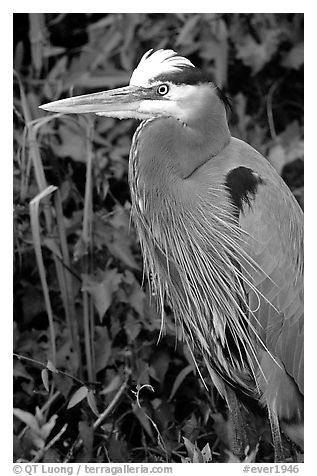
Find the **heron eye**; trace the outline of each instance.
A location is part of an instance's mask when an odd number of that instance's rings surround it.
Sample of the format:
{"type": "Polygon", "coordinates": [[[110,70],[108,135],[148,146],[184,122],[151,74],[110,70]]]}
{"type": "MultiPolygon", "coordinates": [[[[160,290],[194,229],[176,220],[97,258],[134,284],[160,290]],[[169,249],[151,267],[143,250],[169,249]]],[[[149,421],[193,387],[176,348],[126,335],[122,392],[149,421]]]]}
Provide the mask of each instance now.
{"type": "Polygon", "coordinates": [[[168,93],[169,89],[168,85],[165,84],[161,84],[157,89],[157,93],[162,96],[166,95],[168,93]]]}

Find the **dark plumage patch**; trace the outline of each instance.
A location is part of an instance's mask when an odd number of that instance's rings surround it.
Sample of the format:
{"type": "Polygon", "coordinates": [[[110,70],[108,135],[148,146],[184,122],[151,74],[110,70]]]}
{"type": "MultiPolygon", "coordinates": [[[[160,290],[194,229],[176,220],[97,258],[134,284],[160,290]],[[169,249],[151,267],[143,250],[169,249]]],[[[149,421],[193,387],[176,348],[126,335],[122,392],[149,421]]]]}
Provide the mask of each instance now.
{"type": "Polygon", "coordinates": [[[225,184],[229,190],[232,202],[237,208],[238,210],[243,212],[243,207],[246,203],[251,209],[251,200],[254,199],[258,189],[258,186],[264,183],[263,179],[258,175],[251,169],[243,166],[233,169],[227,174],[225,184]]]}
{"type": "Polygon", "coordinates": [[[207,74],[198,68],[195,68],[187,66],[181,70],[159,75],[154,78],[153,77],[153,81],[168,81],[178,85],[186,84],[187,85],[194,85],[202,83],[213,83],[212,78],[207,74]]]}
{"type": "MultiPolygon", "coordinates": [[[[185,66],[181,71],[177,71],[170,73],[166,74],[162,74],[154,78],[153,81],[163,81],[161,82],[168,81],[177,85],[197,85],[205,83],[214,85],[214,81],[210,74],[206,73],[198,68],[196,68],[185,66]]],[[[217,95],[224,104],[226,108],[231,109],[231,105],[229,100],[218,86],[215,86],[217,95]]]]}

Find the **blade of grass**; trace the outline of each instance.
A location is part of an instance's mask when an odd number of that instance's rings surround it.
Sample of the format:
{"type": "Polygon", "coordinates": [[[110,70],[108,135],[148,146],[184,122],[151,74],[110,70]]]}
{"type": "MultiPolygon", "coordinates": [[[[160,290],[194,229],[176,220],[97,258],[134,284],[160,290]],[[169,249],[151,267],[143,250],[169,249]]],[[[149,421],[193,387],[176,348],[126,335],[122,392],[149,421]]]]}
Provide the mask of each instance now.
{"type": "MultiPolygon", "coordinates": [[[[59,258],[53,252],[53,257],[60,291],[74,351],[77,352],[78,362],[82,362],[80,349],[79,338],[77,330],[76,315],[74,301],[74,295],[72,287],[72,280],[69,271],[66,270],[59,258]]],[[[46,182],[43,165],[39,149],[37,138],[37,134],[40,128],[49,121],[46,117],[33,121],[29,122],[28,126],[29,146],[32,150],[32,158],[38,185],[40,189],[46,182]]],[[[70,269],[70,261],[67,244],[66,235],[63,218],[63,214],[60,196],[58,192],[54,202],[56,214],[57,227],[60,239],[61,253],[63,257],[63,261],[68,269],[70,269]]],[[[47,230],[50,234],[52,230],[52,209],[46,206],[44,210],[47,230]]],[[[79,366],[80,375],[83,367],[79,366]]]]}
{"type": "Polygon", "coordinates": [[[46,276],[42,253],[40,233],[39,212],[39,203],[58,188],[54,186],[49,186],[37,195],[30,203],[30,209],[31,227],[34,246],[35,253],[44,297],[47,315],[48,315],[49,325],[52,356],[52,360],[55,366],[56,364],[56,351],[55,330],[52,310],[48,286],[46,276]]]}
{"type": "MultiPolygon", "coordinates": [[[[59,236],[60,246],[62,254],[64,267],[62,265],[61,275],[61,286],[62,296],[66,317],[68,324],[73,347],[77,355],[78,362],[82,362],[79,338],[77,330],[77,326],[75,306],[73,286],[73,278],[69,270],[70,268],[70,259],[66,236],[62,206],[62,202],[59,190],[58,189],[54,195],[54,202],[56,214],[57,226],[59,236]]],[[[80,373],[82,373],[82,367],[79,366],[80,373]]]]}
{"type": "Polygon", "coordinates": [[[82,238],[88,249],[88,247],[91,241],[91,235],[92,213],[92,165],[93,155],[92,150],[93,130],[93,126],[92,122],[88,117],[86,144],[86,172],[85,191],[84,204],[83,227],[82,238]]]}
{"type": "Polygon", "coordinates": [[[46,40],[47,34],[45,27],[45,19],[43,13],[29,13],[29,22],[30,26],[29,31],[29,37],[31,48],[31,53],[32,63],[36,77],[38,77],[42,68],[43,64],[43,51],[44,47],[47,42],[46,40]]]}
{"type": "MultiPolygon", "coordinates": [[[[32,121],[27,99],[25,96],[21,82],[19,80],[22,107],[24,116],[26,120],[27,135],[29,147],[29,151],[34,169],[36,181],[40,191],[46,190],[47,185],[37,139],[37,133],[41,126],[53,118],[43,118],[32,121]]],[[[86,179],[84,211],[82,239],[87,248],[87,252],[92,245],[91,240],[92,232],[91,228],[92,214],[92,161],[93,157],[92,150],[92,139],[93,129],[91,119],[87,128],[87,160],[86,179]]],[[[93,305],[87,291],[83,291],[83,309],[84,313],[83,317],[84,323],[85,349],[88,376],[91,381],[95,380],[93,345],[93,340],[94,318],[93,305]]],[[[58,258],[53,254],[58,279],[63,301],[67,299],[64,292],[65,288],[65,280],[62,279],[63,273],[60,268],[61,264],[58,258]]],[[[46,225],[49,232],[52,230],[52,213],[50,207],[45,207],[44,210],[46,225]]],[[[84,267],[84,273],[88,273],[91,268],[89,261],[89,257],[87,257],[84,267]]],[[[65,314],[67,309],[67,304],[65,304],[65,314]]]]}
{"type": "Polygon", "coordinates": [[[27,140],[27,128],[24,128],[23,139],[23,144],[21,154],[21,173],[20,196],[20,200],[22,204],[25,201],[29,184],[29,182],[31,167],[32,163],[31,158],[27,153],[26,155],[26,149],[25,145],[27,140]]]}
{"type": "MultiPolygon", "coordinates": [[[[37,135],[41,127],[52,120],[62,115],[57,114],[33,120],[23,86],[18,74],[15,73],[19,84],[20,94],[21,98],[22,110],[26,124],[24,136],[27,139],[29,148],[29,158],[25,176],[23,182],[23,196],[26,196],[30,165],[32,163],[37,184],[40,191],[46,190],[47,186],[42,160],[38,143],[37,135]]],[[[73,347],[78,357],[78,362],[81,362],[79,338],[77,331],[75,311],[71,277],[69,272],[65,270],[63,265],[58,257],[53,252],[53,257],[60,290],[73,347]]],[[[62,211],[61,201],[58,194],[55,199],[56,216],[62,254],[66,267],[70,268],[70,261],[68,251],[62,211]]],[[[45,207],[44,212],[47,230],[50,233],[52,229],[52,211],[50,207],[45,207]]],[[[79,367],[81,374],[83,370],[79,367]]]]}
{"type": "MultiPolygon", "coordinates": [[[[86,173],[85,192],[84,205],[83,222],[82,239],[88,253],[85,259],[83,269],[84,273],[88,275],[92,268],[90,258],[92,255],[92,219],[93,215],[92,200],[92,167],[93,153],[92,149],[93,129],[93,123],[89,117],[87,123],[86,146],[86,173]]],[[[94,317],[94,311],[91,297],[86,290],[83,290],[83,320],[85,348],[86,361],[87,365],[88,379],[91,381],[95,380],[95,371],[93,351],[94,317]]]]}
{"type": "MultiPolygon", "coordinates": [[[[27,138],[29,149],[29,156],[31,159],[34,169],[35,176],[38,187],[40,191],[44,190],[47,186],[43,166],[40,155],[37,142],[36,141],[35,132],[33,128],[31,111],[28,102],[23,86],[22,82],[18,74],[14,70],[14,75],[18,81],[19,87],[22,110],[23,116],[26,124],[24,134],[24,138],[27,138]]],[[[22,175],[23,183],[21,189],[21,194],[26,195],[26,186],[24,182],[28,182],[28,166],[26,169],[27,176],[22,175]]],[[[22,153],[24,154],[25,147],[22,153]]]]}

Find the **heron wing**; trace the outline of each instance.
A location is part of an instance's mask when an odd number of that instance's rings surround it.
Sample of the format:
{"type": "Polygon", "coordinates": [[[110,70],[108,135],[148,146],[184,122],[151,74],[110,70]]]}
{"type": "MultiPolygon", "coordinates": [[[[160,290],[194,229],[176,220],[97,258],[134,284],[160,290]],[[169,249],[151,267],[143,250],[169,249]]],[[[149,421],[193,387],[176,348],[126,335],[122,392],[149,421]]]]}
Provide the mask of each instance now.
{"type": "Polygon", "coordinates": [[[296,201],[285,184],[278,175],[273,175],[268,163],[270,173],[263,177],[264,173],[261,167],[259,171],[264,182],[258,189],[256,194],[249,206],[245,206],[240,215],[240,226],[249,234],[250,255],[262,271],[256,270],[250,266],[249,272],[260,296],[253,289],[248,290],[250,305],[251,309],[257,309],[255,316],[258,321],[260,334],[270,352],[282,362],[288,374],[293,377],[299,388],[303,394],[303,282],[302,270],[303,258],[303,224],[302,213],[296,201]]]}
{"type": "MultiPolygon", "coordinates": [[[[219,184],[222,178],[224,186],[224,192],[232,205],[232,215],[237,216],[241,228],[244,251],[247,258],[245,263],[237,263],[244,276],[244,287],[249,299],[250,308],[255,311],[250,317],[251,322],[270,354],[283,365],[287,373],[297,384],[300,390],[303,391],[303,254],[303,214],[293,195],[280,176],[264,157],[249,145],[239,139],[231,138],[230,142],[220,153],[213,157],[195,172],[192,178],[204,193],[204,184],[220,193],[219,184]]],[[[259,343],[254,333],[254,344],[259,343]]],[[[221,196],[215,205],[216,211],[221,196]]],[[[251,324],[249,333],[253,333],[251,324]]],[[[237,243],[237,249],[242,243],[237,243]]]]}

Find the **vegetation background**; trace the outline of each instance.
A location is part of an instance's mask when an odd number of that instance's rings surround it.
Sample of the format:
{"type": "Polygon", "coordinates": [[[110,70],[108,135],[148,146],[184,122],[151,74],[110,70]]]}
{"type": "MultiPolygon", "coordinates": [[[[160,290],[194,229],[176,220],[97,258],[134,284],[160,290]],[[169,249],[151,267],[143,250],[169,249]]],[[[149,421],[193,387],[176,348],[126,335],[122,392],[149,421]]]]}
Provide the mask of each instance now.
{"type": "MultiPolygon", "coordinates": [[[[38,109],[39,105],[57,99],[125,85],[143,53],[151,48],[173,48],[209,73],[230,98],[232,105],[229,121],[232,134],[247,141],[266,156],[283,177],[303,207],[303,14],[146,14],[39,14],[14,14],[14,381],[14,458],[21,461],[152,462],[183,462],[236,461],[230,450],[230,432],[224,404],[213,390],[207,394],[185,345],[176,341],[173,317],[167,307],[165,335],[160,336],[161,320],[142,274],[142,264],[137,236],[129,220],[130,199],[127,181],[128,155],[136,121],[48,114],[38,109]]],[[[262,425],[261,443],[257,448],[255,436],[249,460],[272,461],[272,449],[262,425]]]]}

